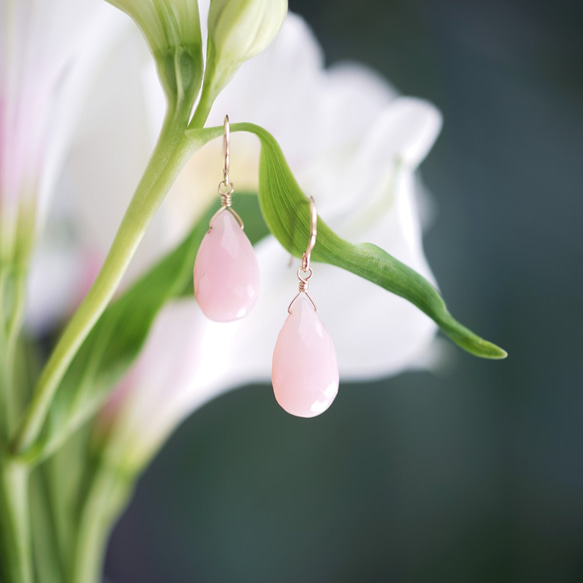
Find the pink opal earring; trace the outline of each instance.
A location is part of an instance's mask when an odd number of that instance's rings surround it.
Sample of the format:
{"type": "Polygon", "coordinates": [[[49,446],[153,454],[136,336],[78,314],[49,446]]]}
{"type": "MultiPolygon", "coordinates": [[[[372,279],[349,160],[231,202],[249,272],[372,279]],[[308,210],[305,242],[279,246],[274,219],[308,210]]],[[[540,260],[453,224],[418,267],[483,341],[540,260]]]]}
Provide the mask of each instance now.
{"type": "Polygon", "coordinates": [[[313,417],[322,413],[330,407],[338,392],[339,376],[336,354],[332,339],[318,316],[316,307],[308,292],[309,282],[314,272],[310,266],[311,253],[316,243],[317,229],[317,214],[314,201],[310,196],[311,233],[307,249],[302,258],[302,263],[297,273],[299,281],[299,291],[288,307],[288,316],[278,336],[274,350],[272,366],[272,381],[275,397],[280,406],[290,414],[301,417],[313,417]]]}
{"type": "Polygon", "coordinates": [[[232,208],[232,195],[234,191],[234,184],[230,180],[230,132],[229,117],[225,115],[224,128],[224,144],[225,160],[223,178],[218,187],[218,191],[221,198],[221,207],[210,220],[209,229],[201,243],[195,261],[193,278],[195,296],[203,312],[209,319],[219,322],[227,322],[239,319],[247,315],[256,302],[259,285],[259,269],[252,245],[244,232],[244,224],[240,217],[232,208]]]}

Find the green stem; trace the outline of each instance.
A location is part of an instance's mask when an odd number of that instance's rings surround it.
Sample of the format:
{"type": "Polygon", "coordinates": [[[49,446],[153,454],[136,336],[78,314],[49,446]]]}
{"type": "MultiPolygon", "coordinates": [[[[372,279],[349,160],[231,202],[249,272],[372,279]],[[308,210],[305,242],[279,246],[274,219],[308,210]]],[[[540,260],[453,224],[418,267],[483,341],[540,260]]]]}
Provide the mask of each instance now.
{"type": "Polygon", "coordinates": [[[234,73],[228,70],[223,70],[221,74],[217,76],[216,63],[212,60],[207,60],[207,68],[205,72],[205,81],[203,84],[198,104],[188,127],[189,131],[203,128],[206,122],[214,102],[220,93],[234,73]]]}
{"type": "Polygon", "coordinates": [[[103,266],[92,287],[65,329],[39,378],[34,395],[12,445],[12,451],[17,455],[23,454],[32,446],[40,431],[57,388],[76,353],[112,298],[149,224],[188,157],[190,149],[184,134],[190,115],[190,106],[169,108],[161,134],[153,154],[123,219],[103,266]]]}
{"type": "Polygon", "coordinates": [[[28,507],[28,486],[29,470],[26,466],[3,458],[0,462],[0,541],[3,581],[7,583],[32,583],[33,579],[32,570],[32,561],[30,541],[30,529],[28,507]]]}
{"type": "Polygon", "coordinates": [[[31,499],[31,515],[33,519],[33,532],[32,532],[35,574],[42,581],[49,581],[53,583],[65,583],[65,557],[62,546],[63,540],[59,528],[58,508],[51,494],[47,467],[41,467],[35,469],[30,481],[31,499]]]}
{"type": "Polygon", "coordinates": [[[0,552],[3,580],[7,583],[32,583],[32,553],[30,537],[30,519],[28,494],[29,468],[7,457],[7,447],[18,412],[19,391],[23,390],[22,384],[16,382],[15,368],[19,335],[24,311],[26,276],[26,269],[4,267],[0,274],[0,304],[2,308],[0,327],[0,390],[2,396],[0,462],[0,552]]]}
{"type": "Polygon", "coordinates": [[[204,84],[198,105],[190,123],[187,129],[198,129],[203,127],[207,119],[213,104],[216,97],[206,84],[204,84]]]}
{"type": "Polygon", "coordinates": [[[127,479],[111,468],[100,463],[91,477],[88,488],[82,501],[69,575],[67,583],[100,583],[102,575],[102,567],[109,534],[122,511],[125,507],[133,489],[133,481],[127,479]]]}
{"type": "Polygon", "coordinates": [[[3,356],[5,364],[5,372],[7,381],[6,390],[6,430],[8,436],[12,436],[25,395],[23,394],[24,388],[17,380],[15,372],[19,339],[25,311],[26,293],[26,285],[28,269],[28,263],[25,268],[17,270],[14,276],[13,303],[12,310],[7,325],[5,354],[3,356]]]}
{"type": "MultiPolygon", "coordinates": [[[[10,375],[9,368],[5,354],[1,350],[0,357],[0,450],[4,450],[10,439],[9,428],[10,400],[9,393],[11,390],[9,379],[10,375]]],[[[0,266],[0,346],[6,346],[8,343],[8,324],[4,318],[4,314],[10,310],[8,298],[9,283],[10,279],[5,266],[0,266]]]]}

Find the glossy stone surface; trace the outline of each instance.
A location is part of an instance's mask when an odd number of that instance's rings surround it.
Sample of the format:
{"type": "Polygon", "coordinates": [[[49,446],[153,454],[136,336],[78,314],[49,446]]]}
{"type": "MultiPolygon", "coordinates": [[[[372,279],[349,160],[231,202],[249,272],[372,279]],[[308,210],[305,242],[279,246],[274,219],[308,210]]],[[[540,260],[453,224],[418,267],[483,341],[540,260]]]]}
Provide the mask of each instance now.
{"type": "Polygon", "coordinates": [[[291,313],[286,320],[278,336],[273,356],[272,369],[272,380],[275,397],[280,406],[290,414],[301,417],[314,417],[326,411],[334,400],[338,391],[339,377],[336,353],[332,340],[311,303],[305,295],[301,294],[292,305],[291,313]]]}
{"type": "Polygon", "coordinates": [[[194,290],[196,298],[203,312],[209,319],[220,322],[232,321],[243,317],[249,313],[257,298],[259,286],[259,269],[252,245],[235,218],[229,211],[225,210],[215,217],[208,232],[202,241],[195,261],[194,272],[194,290]]]}

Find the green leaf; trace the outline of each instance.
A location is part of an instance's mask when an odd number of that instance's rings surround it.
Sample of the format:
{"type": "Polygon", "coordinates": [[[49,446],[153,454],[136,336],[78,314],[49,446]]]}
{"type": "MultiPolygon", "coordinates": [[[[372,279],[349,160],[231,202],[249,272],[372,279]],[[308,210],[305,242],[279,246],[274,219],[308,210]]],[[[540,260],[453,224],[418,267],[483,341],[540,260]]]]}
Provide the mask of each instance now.
{"type": "MultiPolygon", "coordinates": [[[[319,218],[317,243],[312,254],[312,259],[334,265],[360,276],[409,301],[434,320],[444,333],[463,349],[479,357],[494,359],[506,358],[507,354],[503,349],[479,337],[452,317],[439,293],[434,286],[419,274],[377,246],[369,243],[353,244],[339,237],[319,218]]],[[[239,123],[231,125],[231,131],[244,131],[256,134],[261,142],[261,150],[259,175],[259,197],[263,215],[270,230],[287,251],[300,258],[309,238],[309,201],[298,185],[277,142],[270,133],[255,124],[239,123]]],[[[221,135],[222,128],[209,128],[192,136],[200,140],[206,131],[216,137],[221,135]]]]}

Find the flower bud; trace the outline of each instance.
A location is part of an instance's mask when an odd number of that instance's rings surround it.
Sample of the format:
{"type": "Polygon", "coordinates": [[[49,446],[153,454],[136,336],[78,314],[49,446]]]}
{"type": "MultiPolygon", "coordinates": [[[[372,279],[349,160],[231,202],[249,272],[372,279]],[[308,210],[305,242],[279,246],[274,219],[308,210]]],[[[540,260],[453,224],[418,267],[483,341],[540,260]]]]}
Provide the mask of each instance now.
{"type": "Polygon", "coordinates": [[[200,88],[203,66],[202,45],[199,10],[197,0],[106,0],[110,3],[128,14],[136,23],[142,31],[155,58],[159,77],[169,101],[189,101],[193,103],[200,88]]]}
{"type": "Polygon", "coordinates": [[[209,50],[215,51],[218,60],[238,66],[263,51],[272,41],[280,30],[287,12],[287,0],[211,0],[208,22],[209,36],[209,50]]]}
{"type": "Polygon", "coordinates": [[[273,41],[280,29],[287,13],[288,0],[211,0],[208,21],[207,64],[206,69],[202,101],[209,111],[213,101],[230,80],[241,64],[260,53],[273,41]]]}

